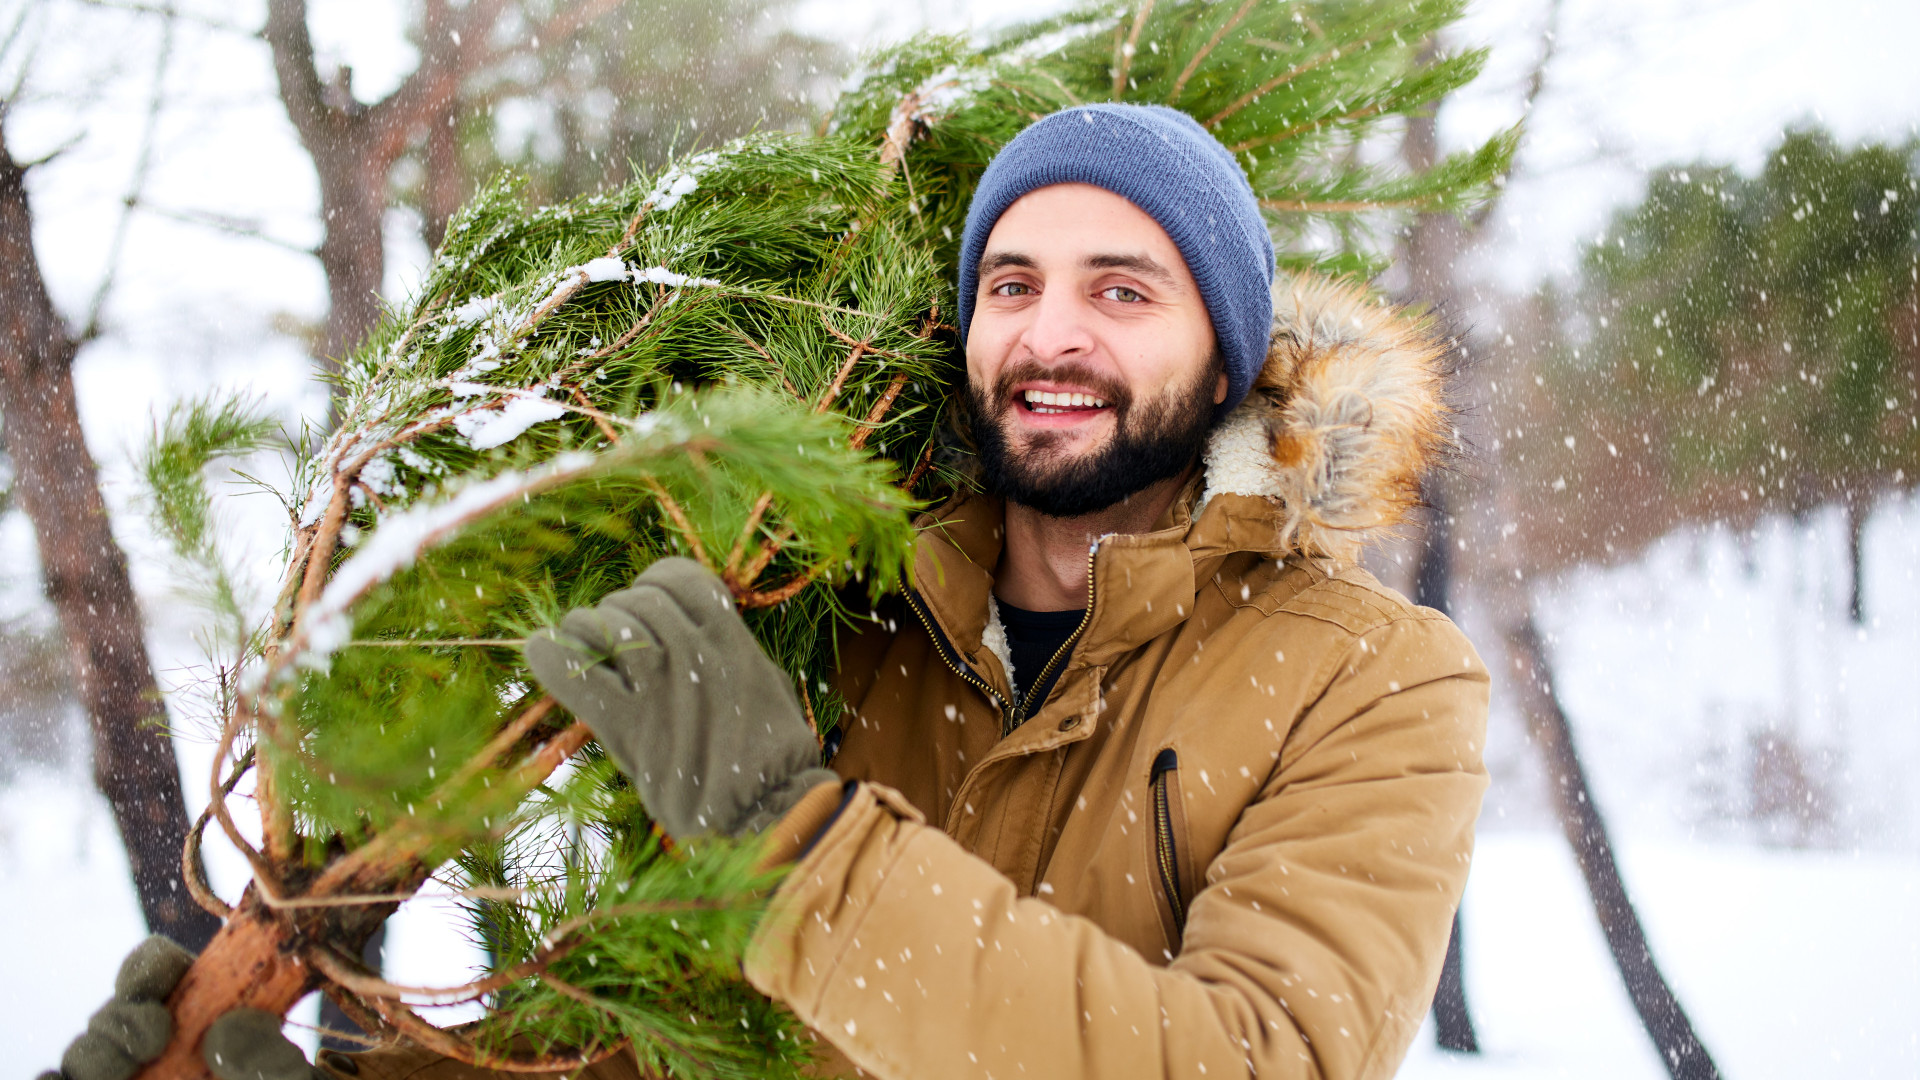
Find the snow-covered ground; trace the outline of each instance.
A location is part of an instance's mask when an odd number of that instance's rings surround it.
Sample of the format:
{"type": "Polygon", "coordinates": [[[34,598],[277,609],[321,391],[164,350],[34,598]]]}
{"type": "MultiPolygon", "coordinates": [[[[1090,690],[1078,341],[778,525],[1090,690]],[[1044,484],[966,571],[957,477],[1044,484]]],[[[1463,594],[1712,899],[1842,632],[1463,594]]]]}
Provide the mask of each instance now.
{"type": "MultiPolygon", "coordinates": [[[[1728,1080],[1807,1080],[1811,1078],[1912,1078],[1920,1075],[1920,863],[1913,855],[1836,853],[1629,840],[1621,844],[1622,869],[1661,967],[1728,1080]]],[[[1460,1056],[1436,1049],[1430,1020],[1400,1076],[1414,1080],[1655,1080],[1666,1075],[1620,984],[1569,850],[1557,834],[1497,832],[1481,837],[1463,909],[1467,995],[1483,1053],[1460,1056]]]]}
{"type": "MultiPolygon", "coordinates": [[[[1749,846],[1623,841],[1621,863],[1660,963],[1720,1066],[1731,1080],[1803,1080],[1810,1077],[1911,1078],[1920,1074],[1920,860],[1910,855],[1761,849],[1749,846]]],[[[1470,1058],[1435,1049],[1430,1023],[1400,1075],[1445,1080],[1655,1080],[1665,1075],[1622,990],[1569,852],[1555,833],[1497,831],[1482,837],[1464,907],[1468,996],[1484,1053],[1470,1058]]],[[[0,1080],[24,1080],[49,1065],[109,990],[114,963],[143,933],[111,823],[98,799],[81,786],[42,778],[10,787],[0,800],[0,922],[8,931],[0,972],[0,1080]]],[[[401,981],[456,979],[472,955],[445,921],[410,912],[391,923],[388,963],[401,981]]]]}
{"type": "MultiPolygon", "coordinates": [[[[1920,651],[1920,506],[1910,501],[1883,507],[1868,530],[1868,626],[1847,624],[1838,521],[1769,522],[1748,539],[1713,531],[1669,538],[1631,566],[1578,573],[1540,592],[1543,620],[1553,634],[1559,681],[1602,808],[1611,816],[1623,870],[1659,962],[1727,1077],[1920,1077],[1920,821],[1920,705],[1911,688],[1920,651]],[[1809,828],[1751,815],[1752,731],[1798,732],[1827,814],[1809,828]]],[[[1532,752],[1514,719],[1497,707],[1488,747],[1495,777],[1464,909],[1469,1001],[1486,1053],[1471,1059],[1439,1052],[1425,1031],[1403,1076],[1650,1079],[1665,1075],[1619,984],[1570,853],[1541,811],[1532,752]]],[[[116,837],[102,800],[72,771],[25,769],[0,789],[0,1046],[9,1047],[0,1080],[28,1077],[53,1059],[108,990],[114,962],[143,933],[116,837]]],[[[461,982],[477,959],[445,906],[421,900],[392,922],[387,964],[403,983],[461,982]]],[[[213,877],[224,892],[237,892],[242,872],[230,852],[215,855],[213,877]]]]}

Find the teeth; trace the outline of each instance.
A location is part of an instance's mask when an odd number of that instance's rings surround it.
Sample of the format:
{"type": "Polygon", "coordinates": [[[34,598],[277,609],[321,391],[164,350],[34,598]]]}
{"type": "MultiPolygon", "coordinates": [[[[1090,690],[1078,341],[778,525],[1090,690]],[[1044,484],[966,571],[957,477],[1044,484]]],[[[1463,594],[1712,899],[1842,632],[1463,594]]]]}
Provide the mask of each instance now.
{"type": "Polygon", "coordinates": [[[1108,404],[1103,400],[1093,395],[1080,393],[1059,393],[1030,390],[1024,392],[1024,398],[1030,407],[1036,405],[1073,408],[1104,408],[1108,404]]]}

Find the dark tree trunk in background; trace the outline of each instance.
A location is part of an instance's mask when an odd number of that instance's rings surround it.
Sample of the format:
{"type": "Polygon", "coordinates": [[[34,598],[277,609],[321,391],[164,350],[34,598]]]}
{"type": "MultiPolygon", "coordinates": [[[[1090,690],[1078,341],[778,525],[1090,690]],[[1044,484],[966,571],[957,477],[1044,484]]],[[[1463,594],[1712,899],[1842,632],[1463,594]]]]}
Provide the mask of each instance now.
{"type": "Polygon", "coordinates": [[[458,139],[456,107],[451,106],[430,125],[427,137],[424,188],[420,202],[423,211],[422,236],[430,250],[437,251],[444,239],[448,222],[468,198],[467,179],[458,139]]]}
{"type": "MultiPolygon", "coordinates": [[[[1520,517],[1520,496],[1503,481],[1497,434],[1476,410],[1493,406],[1492,377],[1482,368],[1469,371],[1461,425],[1480,429],[1467,439],[1488,482],[1471,489],[1443,474],[1432,477],[1426,492],[1435,509],[1416,584],[1419,602],[1443,609],[1454,574],[1453,526],[1464,517],[1473,524],[1469,573],[1501,632],[1515,669],[1511,680],[1545,764],[1560,821],[1577,858],[1604,933],[1637,1012],[1674,1080],[1702,1080],[1719,1074],[1679,1004],[1656,967],[1617,870],[1602,818],[1592,801],[1565,716],[1554,692],[1550,664],[1533,624],[1524,553],[1514,550],[1498,527],[1520,517]]],[[[1456,321],[1466,309],[1458,284],[1463,257],[1481,241],[1499,195],[1465,219],[1453,214],[1420,213],[1406,235],[1401,259],[1408,278],[1402,300],[1425,300],[1456,321]]],[[[1435,1004],[1439,1042],[1450,1049],[1447,1013],[1458,1007],[1460,1049],[1475,1043],[1463,996],[1451,1003],[1448,996],[1460,989],[1458,918],[1435,1004]]],[[[1556,48],[1563,0],[1548,0],[1540,53],[1524,85],[1523,113],[1529,115],[1543,90],[1556,48]]],[[[1432,115],[1411,118],[1401,145],[1402,157],[1415,172],[1432,166],[1438,157],[1437,131],[1432,115]]]]}
{"type": "Polygon", "coordinates": [[[1864,626],[1866,621],[1864,602],[1864,535],[1870,510],[1869,497],[1864,493],[1849,496],[1845,503],[1848,540],[1848,564],[1850,577],[1849,612],[1852,623],[1857,626],[1864,626]]]}
{"type": "Polygon", "coordinates": [[[48,597],[59,616],[80,698],[90,722],[96,783],[107,799],[124,843],[147,927],[197,951],[212,937],[220,922],[193,903],[182,881],[182,857],[188,825],[179,772],[143,637],[144,628],[123,555],[114,538],[79,419],[71,369],[79,346],[51,305],[32,240],[32,218],[22,169],[7,151],[0,114],[0,328],[0,409],[16,474],[13,492],[33,523],[48,597]]]}
{"type": "MultiPolygon", "coordinates": [[[[1462,1053],[1479,1053],[1477,1036],[1466,1000],[1461,916],[1456,911],[1433,1005],[1437,1043],[1442,1049],[1462,1053]]],[[[1451,519],[1437,483],[1425,484],[1428,507],[1427,524],[1415,580],[1415,603],[1450,614],[1450,591],[1452,576],[1452,540],[1451,519]]]]}
{"type": "MultiPolygon", "coordinates": [[[[1465,228],[1456,215],[1424,213],[1416,217],[1406,237],[1400,261],[1408,277],[1404,300],[1429,302],[1443,309],[1453,308],[1458,259],[1466,239],[1465,228]]],[[[1430,474],[1422,484],[1429,510],[1415,578],[1415,602],[1451,615],[1450,594],[1453,576],[1452,525],[1442,474],[1430,474]]],[[[1477,1037],[1466,998],[1460,913],[1456,910],[1433,1006],[1436,1041],[1441,1048],[1458,1053],[1480,1053],[1477,1037]]],[[[1431,113],[1410,119],[1403,137],[1401,156],[1411,170],[1424,172],[1439,158],[1436,119],[1431,113]]]]}
{"type": "Polygon", "coordinates": [[[1433,1006],[1437,1043],[1441,1048],[1452,1052],[1478,1054],[1480,1050],[1475,1029],[1467,1006],[1464,985],[1462,922],[1458,909],[1456,910],[1433,1006]]]}
{"type": "Polygon", "coordinates": [[[1452,554],[1452,520],[1448,510],[1448,501],[1443,495],[1438,484],[1430,481],[1422,486],[1428,507],[1426,525],[1415,582],[1415,602],[1451,616],[1452,554]]]}
{"type": "Polygon", "coordinates": [[[1558,699],[1543,642],[1528,610],[1507,629],[1505,643],[1515,672],[1514,682],[1530,731],[1548,763],[1551,794],[1562,828],[1575,854],[1604,935],[1634,1007],[1673,1080],[1718,1080],[1718,1070],[1653,958],[1641,924],[1622,883],[1608,833],[1595,804],[1574,744],[1570,723],[1558,699]]]}

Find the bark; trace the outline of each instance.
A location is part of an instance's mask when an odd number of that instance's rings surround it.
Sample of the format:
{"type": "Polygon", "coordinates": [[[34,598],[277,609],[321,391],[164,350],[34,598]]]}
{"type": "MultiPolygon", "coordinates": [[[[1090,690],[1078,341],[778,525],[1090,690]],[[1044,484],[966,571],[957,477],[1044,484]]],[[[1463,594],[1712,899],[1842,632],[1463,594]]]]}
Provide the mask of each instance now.
{"type": "Polygon", "coordinates": [[[1432,477],[1423,486],[1428,509],[1425,533],[1415,574],[1415,603],[1452,615],[1453,539],[1452,520],[1448,509],[1451,500],[1442,493],[1442,486],[1432,477]]]}
{"type": "MultiPolygon", "coordinates": [[[[1446,310],[1455,307],[1456,266],[1466,238],[1458,217],[1450,214],[1420,214],[1407,233],[1401,263],[1407,275],[1405,299],[1430,302],[1446,310]]],[[[1437,474],[1425,479],[1422,487],[1430,509],[1414,578],[1414,602],[1449,614],[1453,573],[1451,520],[1444,476],[1437,474]]],[[[1480,1053],[1477,1038],[1465,992],[1464,965],[1460,915],[1456,912],[1432,1008],[1438,1046],[1459,1053],[1480,1053]]],[[[1410,118],[1403,140],[1401,154],[1409,169],[1418,172],[1431,168],[1439,156],[1435,115],[1431,113],[1410,118]]]]}
{"type": "MultiPolygon", "coordinates": [[[[1443,1049],[1463,1053],[1479,1053],[1477,1036],[1466,999],[1461,917],[1456,910],[1433,1006],[1437,1043],[1443,1049]]],[[[1451,521],[1440,485],[1431,481],[1426,484],[1428,510],[1426,531],[1415,576],[1415,603],[1451,614],[1450,595],[1452,576],[1452,538],[1451,521]]]]}
{"type": "Polygon", "coordinates": [[[423,179],[424,190],[421,205],[423,213],[422,234],[429,249],[437,251],[444,239],[448,222],[468,198],[467,179],[460,151],[456,109],[450,108],[432,124],[427,136],[426,155],[426,173],[423,179]]]}
{"type": "Polygon", "coordinates": [[[1516,674],[1515,686],[1531,733],[1549,766],[1549,782],[1556,813],[1577,860],[1608,946],[1635,1008],[1673,1080],[1718,1080],[1718,1070],[1653,958],[1641,924],[1621,880],[1610,839],[1586,779],[1567,716],[1560,703],[1545,649],[1529,610],[1522,610],[1505,631],[1505,643],[1516,674]]]}
{"type": "Polygon", "coordinates": [[[1864,494],[1854,494],[1846,500],[1846,520],[1848,536],[1849,604],[1850,619],[1855,626],[1864,626],[1866,621],[1864,601],[1864,536],[1870,508],[1868,497],[1864,494]]]}
{"type": "MultiPolygon", "coordinates": [[[[364,1044],[352,1037],[357,1033],[363,1035],[371,1035],[330,996],[322,996],[319,1009],[319,1027],[323,1029],[319,1042],[320,1048],[349,1052],[364,1049],[364,1044]]],[[[369,971],[379,972],[383,969],[384,925],[373,933],[360,951],[361,962],[369,971]]]]}
{"type": "Polygon", "coordinates": [[[318,176],[325,233],[318,253],[328,281],[330,305],[317,356],[329,373],[375,328],[382,314],[380,298],[385,272],[384,215],[389,203],[389,177],[399,157],[436,121],[445,124],[464,78],[498,58],[487,42],[505,0],[477,0],[454,14],[443,1],[427,5],[422,63],[388,97],[368,105],[353,97],[350,70],[342,67],[328,81],[318,70],[308,25],[306,0],[269,0],[263,36],[270,46],[280,97],[318,176]]]}
{"type": "Polygon", "coordinates": [[[1460,915],[1456,911],[1433,1007],[1437,1044],[1443,1049],[1460,1053],[1480,1053],[1477,1036],[1467,1005],[1464,988],[1463,953],[1460,915]]]}
{"type": "MultiPolygon", "coordinates": [[[[346,856],[338,856],[316,875],[306,866],[280,866],[290,879],[279,887],[308,900],[308,906],[283,905],[277,909],[263,901],[259,884],[250,884],[223,927],[200,954],[167,1002],[175,1024],[163,1055],[138,1071],[131,1080],[213,1080],[201,1056],[205,1034],[216,1019],[235,1008],[255,1008],[283,1015],[312,989],[330,987],[308,958],[322,948],[349,957],[364,954],[368,943],[398,906],[397,902],[310,903],[317,898],[411,895],[426,881],[433,867],[424,861],[437,838],[402,822],[346,856]]],[[[523,794],[538,787],[593,736],[576,722],[552,737],[542,736],[509,781],[523,794]]],[[[481,752],[479,767],[485,767],[520,744],[526,728],[481,752]]],[[[529,726],[553,708],[551,698],[521,717],[529,726]]]]}
{"type": "Polygon", "coordinates": [[[253,1007],[282,1016],[318,983],[312,970],[300,959],[294,927],[261,904],[250,886],[247,896],[187,973],[167,1002],[176,1027],[164,1053],[136,1074],[137,1080],[214,1080],[202,1057],[201,1042],[213,1021],[235,1007],[253,1007]]]}
{"type": "MultiPolygon", "coordinates": [[[[322,986],[322,980],[305,959],[305,950],[323,942],[350,956],[360,953],[397,905],[384,904],[353,908],[343,916],[340,909],[307,909],[296,916],[275,910],[262,901],[256,887],[250,885],[224,926],[201,953],[167,1001],[175,1027],[164,1052],[134,1075],[136,1080],[215,1080],[204,1060],[202,1045],[206,1032],[219,1017],[236,1008],[256,1008],[284,1016],[304,995],[322,986]]],[[[413,867],[410,874],[395,881],[395,887],[411,891],[425,879],[425,871],[413,867]]]]}
{"type": "Polygon", "coordinates": [[[52,307],[32,242],[32,216],[25,186],[25,170],[15,163],[5,144],[4,115],[0,113],[0,276],[6,301],[0,309],[0,407],[15,472],[14,494],[32,521],[42,561],[46,594],[59,616],[75,680],[92,732],[95,781],[108,801],[126,850],[147,927],[194,949],[206,944],[219,922],[195,905],[183,884],[182,856],[188,823],[178,770],[144,640],[144,626],[121,550],[114,539],[78,414],[71,368],[80,346],[52,307]]]}

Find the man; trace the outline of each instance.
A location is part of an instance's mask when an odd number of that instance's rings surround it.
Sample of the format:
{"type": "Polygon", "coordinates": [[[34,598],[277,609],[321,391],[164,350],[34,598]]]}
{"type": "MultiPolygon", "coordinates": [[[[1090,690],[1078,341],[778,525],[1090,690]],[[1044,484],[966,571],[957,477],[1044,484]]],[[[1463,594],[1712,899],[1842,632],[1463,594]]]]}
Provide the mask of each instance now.
{"type": "MultiPolygon", "coordinates": [[[[795,862],[748,949],[747,978],[794,1010],[827,1046],[826,1072],[887,1077],[1389,1077],[1428,1007],[1465,876],[1480,795],[1487,676],[1464,637],[1440,614],[1408,605],[1353,562],[1363,535],[1399,519],[1441,437],[1437,347],[1414,326],[1340,286],[1274,281],[1274,255],[1257,202],[1233,158],[1192,120],[1170,109],[1095,104],[1044,117],[1013,141],[984,173],[963,235],[960,291],[970,424],[984,488],[929,515],[909,592],[882,603],[838,645],[847,711],[824,769],[786,679],[757,650],[717,580],[688,560],[665,560],[627,589],[527,644],[541,682],[595,730],[670,834],[765,832],[769,858],[795,862]]],[[[472,1068],[391,1051],[360,1056],[349,1068],[364,1077],[471,1077],[472,1068]]],[[[214,1031],[230,1055],[264,1052],[278,1020],[261,1016],[250,1034],[214,1031]]],[[[593,1075],[632,1075],[616,1062],[593,1075]]]]}

